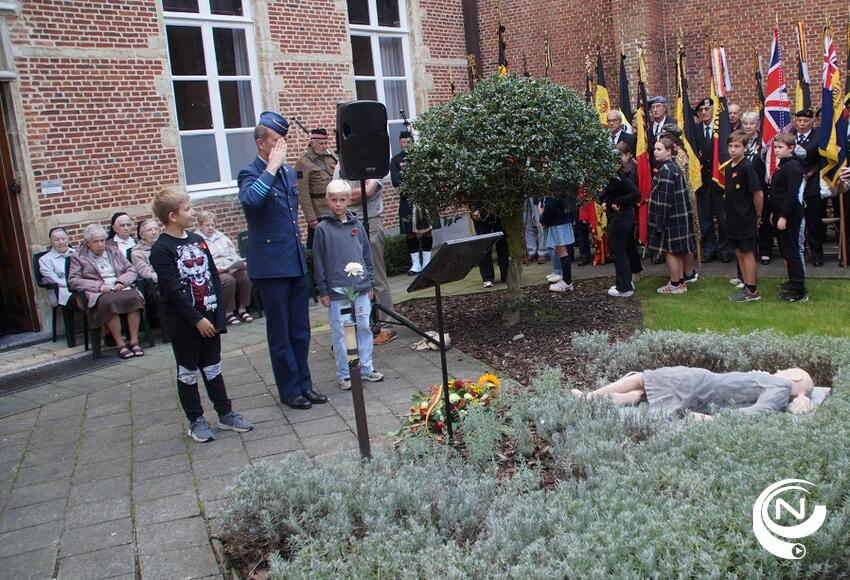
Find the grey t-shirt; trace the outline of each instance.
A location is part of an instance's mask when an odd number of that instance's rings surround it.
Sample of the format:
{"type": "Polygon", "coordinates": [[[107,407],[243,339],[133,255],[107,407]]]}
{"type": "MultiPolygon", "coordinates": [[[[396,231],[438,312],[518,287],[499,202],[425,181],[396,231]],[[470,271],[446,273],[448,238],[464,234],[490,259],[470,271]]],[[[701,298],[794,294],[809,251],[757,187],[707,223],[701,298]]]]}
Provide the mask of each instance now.
{"type": "Polygon", "coordinates": [[[762,371],[717,373],[703,369],[678,366],[643,371],[646,395],[650,408],[669,414],[687,411],[710,413],[712,406],[733,408],[736,413],[751,415],[784,411],[790,401],[791,385],[790,381],[762,371]]]}
{"type": "MultiPolygon", "coordinates": [[[[369,218],[377,217],[381,215],[383,211],[383,204],[382,200],[383,188],[383,184],[382,180],[370,180],[366,182],[376,181],[378,188],[374,195],[367,200],[367,210],[369,218]]],[[[362,208],[362,203],[352,204],[349,209],[356,217],[361,218],[362,208]]],[[[348,182],[352,189],[360,189],[360,181],[349,180],[348,182]]],[[[334,172],[333,179],[340,179],[340,164],[337,164],[334,172]]]]}

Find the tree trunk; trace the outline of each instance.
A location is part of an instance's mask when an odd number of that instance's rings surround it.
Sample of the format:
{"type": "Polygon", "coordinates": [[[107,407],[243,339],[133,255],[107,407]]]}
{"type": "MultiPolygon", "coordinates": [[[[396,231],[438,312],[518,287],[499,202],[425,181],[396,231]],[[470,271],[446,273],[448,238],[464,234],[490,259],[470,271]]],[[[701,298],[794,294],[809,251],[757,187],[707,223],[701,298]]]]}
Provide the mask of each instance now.
{"type": "Polygon", "coordinates": [[[519,211],[501,218],[501,223],[506,236],[510,258],[507,284],[507,288],[502,316],[502,322],[507,328],[516,324],[520,321],[520,309],[522,294],[521,287],[522,259],[525,252],[524,241],[524,225],[523,212],[519,211]]]}

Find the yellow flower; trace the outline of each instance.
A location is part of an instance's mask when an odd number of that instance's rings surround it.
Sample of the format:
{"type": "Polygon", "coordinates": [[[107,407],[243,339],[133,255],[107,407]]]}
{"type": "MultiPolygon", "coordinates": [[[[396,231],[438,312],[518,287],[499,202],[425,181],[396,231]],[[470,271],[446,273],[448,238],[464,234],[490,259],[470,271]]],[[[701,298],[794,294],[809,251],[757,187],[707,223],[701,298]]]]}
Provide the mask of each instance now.
{"type": "Polygon", "coordinates": [[[497,387],[501,386],[500,385],[500,380],[494,374],[490,373],[485,373],[479,378],[478,383],[482,385],[485,384],[491,384],[497,387]]]}

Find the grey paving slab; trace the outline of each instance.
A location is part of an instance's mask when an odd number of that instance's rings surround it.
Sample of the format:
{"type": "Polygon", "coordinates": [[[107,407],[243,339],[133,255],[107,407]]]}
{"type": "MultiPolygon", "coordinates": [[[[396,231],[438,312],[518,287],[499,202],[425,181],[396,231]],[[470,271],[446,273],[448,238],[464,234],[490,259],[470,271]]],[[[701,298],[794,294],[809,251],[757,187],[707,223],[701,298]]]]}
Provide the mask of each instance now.
{"type": "Polygon", "coordinates": [[[57,548],[62,528],[62,522],[58,520],[0,534],[0,558],[30,552],[44,548],[57,548]]]}
{"type": "Polygon", "coordinates": [[[137,502],[135,523],[140,526],[196,516],[201,512],[194,491],[144,502],[137,502]]]}
{"type": "Polygon", "coordinates": [[[98,580],[111,578],[121,575],[134,573],[134,549],[131,544],[127,544],[67,557],[59,560],[59,572],[57,578],[61,580],[98,580]]]}
{"type": "Polygon", "coordinates": [[[125,411],[106,415],[91,417],[87,417],[84,426],[84,431],[87,433],[118,427],[128,427],[131,423],[131,416],[125,411]]]}
{"type": "Polygon", "coordinates": [[[15,508],[66,498],[68,495],[70,487],[70,478],[65,478],[32,485],[28,485],[16,486],[9,495],[6,505],[6,509],[15,508]]]}
{"type": "Polygon", "coordinates": [[[13,462],[18,462],[22,458],[25,448],[26,441],[20,441],[22,442],[11,443],[0,448],[0,463],[13,462]]]}
{"type": "Polygon", "coordinates": [[[254,459],[266,456],[279,454],[302,449],[302,445],[300,439],[294,434],[280,436],[250,441],[245,444],[249,458],[254,459]]]}
{"type": "Polygon", "coordinates": [[[306,410],[300,410],[284,408],[283,412],[288,421],[294,425],[296,424],[323,418],[332,417],[336,414],[332,406],[327,404],[317,404],[306,410]]]}
{"type": "Polygon", "coordinates": [[[52,578],[56,563],[56,549],[51,547],[41,549],[0,559],[0,570],[5,578],[17,580],[43,580],[52,578]]]}
{"type": "Polygon", "coordinates": [[[74,505],[101,501],[105,498],[129,498],[131,486],[129,477],[124,476],[120,476],[111,478],[73,485],[70,490],[69,505],[74,505]]]}
{"type": "Polygon", "coordinates": [[[129,460],[131,453],[131,446],[128,439],[123,441],[114,441],[97,445],[89,445],[79,450],[77,457],[77,463],[82,466],[87,464],[109,460],[129,460]]]}
{"type": "Polygon", "coordinates": [[[193,491],[192,476],[191,472],[184,472],[155,478],[136,481],[133,488],[133,493],[134,501],[138,502],[151,501],[156,499],[189,492],[193,491]]]}
{"type": "MultiPolygon", "coordinates": [[[[0,398],[0,417],[5,418],[11,418],[17,416],[22,413],[31,410],[37,406],[34,402],[21,395],[7,395],[0,398]]],[[[17,430],[17,427],[12,426],[11,429],[17,430]]]]}
{"type": "Polygon", "coordinates": [[[198,490],[200,499],[205,502],[212,500],[221,499],[228,496],[227,491],[234,481],[232,476],[227,475],[198,480],[198,490]]]}
{"type": "Polygon", "coordinates": [[[64,518],[67,500],[63,498],[56,500],[12,509],[6,508],[0,517],[0,532],[15,530],[37,525],[56,520],[60,520],[64,518]]]}
{"type": "Polygon", "coordinates": [[[179,519],[157,523],[138,525],[138,537],[141,556],[152,555],[158,553],[198,546],[209,546],[209,539],[204,518],[197,516],[179,519]]]}
{"type": "Polygon", "coordinates": [[[82,465],[78,465],[75,470],[73,479],[75,484],[82,483],[115,477],[122,475],[129,476],[130,472],[130,464],[129,457],[125,459],[110,459],[82,465]]]}
{"type": "Polygon", "coordinates": [[[58,403],[53,403],[42,407],[39,414],[38,423],[44,423],[51,420],[63,418],[81,413],[85,407],[86,397],[82,395],[77,396],[63,400],[58,403]]]}
{"type": "Polygon", "coordinates": [[[18,470],[15,482],[16,486],[21,487],[31,485],[37,485],[52,480],[65,479],[70,478],[74,465],[74,460],[71,458],[50,463],[32,467],[23,467],[18,470]]]}
{"type": "Polygon", "coordinates": [[[226,456],[219,456],[207,459],[199,460],[193,460],[193,471],[197,479],[206,479],[226,475],[234,475],[250,463],[247,453],[243,452],[242,453],[226,456]]]}
{"type": "Polygon", "coordinates": [[[147,461],[137,463],[134,472],[136,480],[143,480],[178,473],[189,471],[189,464],[187,455],[183,454],[159,458],[147,461]]]}
{"type": "Polygon", "coordinates": [[[233,408],[239,412],[256,426],[258,426],[263,423],[271,422],[278,423],[287,421],[281,409],[277,407],[267,407],[259,409],[252,409],[242,414],[236,403],[233,408]]]}
{"type": "Polygon", "coordinates": [[[275,424],[264,424],[247,433],[240,434],[240,436],[247,446],[248,442],[267,438],[290,434],[294,433],[294,428],[286,422],[282,420],[275,424]]]}
{"type": "Polygon", "coordinates": [[[0,398],[0,416],[4,416],[0,421],[0,435],[4,435],[24,431],[29,432],[35,424],[40,410],[34,408],[24,412],[18,412],[11,417],[5,417],[8,414],[3,412],[7,407],[7,399],[13,399],[15,396],[5,396],[0,398]]]}
{"type": "Polygon", "coordinates": [[[186,580],[211,576],[218,577],[220,570],[211,547],[207,546],[188,547],[180,550],[159,552],[141,555],[141,570],[143,578],[174,578],[174,571],[179,570],[179,578],[186,580]]]}
{"type": "Polygon", "coordinates": [[[26,467],[30,467],[52,462],[65,460],[76,456],[76,449],[77,443],[75,437],[69,442],[64,444],[50,445],[52,446],[33,449],[28,449],[26,454],[22,462],[22,466],[26,467]]]}
{"type": "Polygon", "coordinates": [[[295,432],[301,440],[317,437],[322,435],[344,431],[349,429],[348,425],[335,412],[334,415],[300,423],[295,423],[293,426],[295,432]]]}
{"type": "Polygon", "coordinates": [[[131,518],[127,517],[85,526],[65,529],[60,540],[60,552],[63,557],[81,554],[121,545],[133,543],[133,526],[131,518]]]}
{"type": "Polygon", "coordinates": [[[186,453],[186,446],[182,437],[176,437],[163,441],[151,443],[136,444],[133,450],[134,459],[137,463],[162,458],[171,457],[175,455],[181,455],[186,453]]]}
{"type": "Polygon", "coordinates": [[[130,496],[120,497],[103,498],[96,502],[92,503],[86,503],[70,506],[66,519],[66,524],[68,528],[80,527],[103,522],[130,517],[130,496]]]}
{"type": "Polygon", "coordinates": [[[199,461],[223,456],[227,457],[245,452],[245,445],[240,435],[231,431],[220,430],[213,428],[216,438],[213,442],[203,443],[199,443],[192,441],[189,446],[189,450],[193,463],[199,461]]]}

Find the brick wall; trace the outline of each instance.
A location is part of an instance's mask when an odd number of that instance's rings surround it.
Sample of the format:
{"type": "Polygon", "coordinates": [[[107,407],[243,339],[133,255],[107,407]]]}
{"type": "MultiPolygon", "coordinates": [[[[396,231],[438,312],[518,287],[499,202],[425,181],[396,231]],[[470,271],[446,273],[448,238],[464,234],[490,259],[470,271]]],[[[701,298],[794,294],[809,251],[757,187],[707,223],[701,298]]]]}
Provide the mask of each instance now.
{"type": "MultiPolygon", "coordinates": [[[[639,42],[644,46],[648,72],[648,91],[650,95],[663,94],[671,99],[671,111],[676,95],[675,74],[676,32],[681,29],[687,53],[687,72],[692,103],[708,94],[707,49],[710,33],[726,47],[732,85],[729,101],[740,103],[745,111],[756,103],[753,51],[758,49],[766,68],[775,13],[779,15],[780,37],[789,91],[792,101],[797,77],[795,23],[799,18],[805,22],[813,104],[817,109],[821,100],[822,28],[828,16],[831,21],[843,77],[846,71],[846,4],[816,0],[777,3],[760,0],[746,4],[724,0],[713,5],[693,0],[646,0],[639,2],[612,0],[590,3],[571,0],[521,0],[514,2],[501,2],[510,71],[520,73],[522,69],[522,53],[526,53],[531,75],[542,76],[544,67],[543,38],[548,33],[554,65],[549,78],[584,91],[584,56],[589,55],[595,70],[596,45],[600,43],[612,105],[620,98],[618,84],[620,33],[624,34],[632,104],[635,100],[637,80],[636,48],[639,42]]],[[[496,0],[479,0],[481,44],[486,74],[492,74],[497,60],[496,0]]]]}

